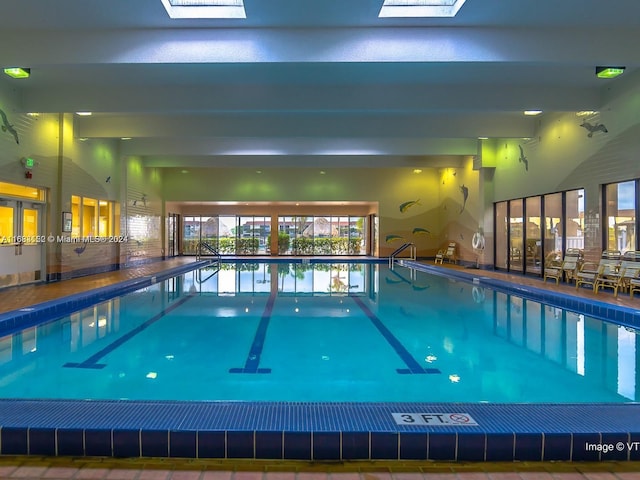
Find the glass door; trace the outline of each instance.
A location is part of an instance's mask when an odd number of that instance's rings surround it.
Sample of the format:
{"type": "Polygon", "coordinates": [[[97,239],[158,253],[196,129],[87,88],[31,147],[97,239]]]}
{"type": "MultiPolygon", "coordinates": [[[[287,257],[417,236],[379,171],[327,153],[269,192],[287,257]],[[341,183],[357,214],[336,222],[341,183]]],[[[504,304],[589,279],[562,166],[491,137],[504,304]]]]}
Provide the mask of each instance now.
{"type": "Polygon", "coordinates": [[[0,287],[19,285],[43,280],[44,264],[44,247],[45,239],[42,235],[42,205],[37,203],[25,202],[17,200],[1,200],[0,205],[0,287]]]}
{"type": "Polygon", "coordinates": [[[542,250],[541,207],[541,197],[530,197],[525,199],[526,213],[526,222],[523,228],[525,235],[525,247],[524,249],[526,261],[526,266],[525,268],[527,273],[539,274],[541,273],[543,249],[542,250]]]}
{"type": "Polygon", "coordinates": [[[168,257],[173,257],[177,255],[178,249],[179,234],[178,233],[179,219],[179,215],[177,214],[170,213],[167,218],[167,231],[168,257]]]}
{"type": "Polygon", "coordinates": [[[510,201],[509,232],[509,266],[511,271],[523,271],[524,242],[523,219],[523,200],[521,199],[510,201]]]}

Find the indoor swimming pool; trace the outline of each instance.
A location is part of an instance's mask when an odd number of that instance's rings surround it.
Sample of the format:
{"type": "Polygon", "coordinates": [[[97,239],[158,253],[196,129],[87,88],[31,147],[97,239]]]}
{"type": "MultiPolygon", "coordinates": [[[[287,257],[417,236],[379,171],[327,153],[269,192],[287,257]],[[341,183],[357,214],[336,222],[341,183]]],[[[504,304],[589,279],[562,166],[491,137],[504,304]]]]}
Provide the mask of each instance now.
{"type": "Polygon", "coordinates": [[[492,461],[535,460],[640,460],[638,311],[483,277],[480,271],[453,270],[407,261],[391,267],[378,261],[342,262],[323,260],[280,261],[269,262],[224,261],[219,268],[188,265],[0,315],[0,455],[42,455],[330,460],[391,459],[492,461]],[[605,452],[593,445],[613,446],[605,452]]]}
{"type": "Polygon", "coordinates": [[[258,263],[222,263],[220,270],[207,268],[191,271],[53,320],[0,337],[0,397],[20,399],[60,399],[307,402],[463,402],[530,403],[633,402],[637,400],[637,332],[630,328],[458,280],[398,266],[375,263],[258,263]]]}

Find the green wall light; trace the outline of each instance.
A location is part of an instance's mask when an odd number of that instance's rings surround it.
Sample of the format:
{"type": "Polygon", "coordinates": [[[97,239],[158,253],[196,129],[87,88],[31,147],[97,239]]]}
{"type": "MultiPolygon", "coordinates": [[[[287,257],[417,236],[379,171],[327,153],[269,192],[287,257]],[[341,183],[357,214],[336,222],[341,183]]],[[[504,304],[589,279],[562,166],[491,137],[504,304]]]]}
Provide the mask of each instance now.
{"type": "Polygon", "coordinates": [[[35,164],[34,159],[30,158],[25,158],[25,167],[29,169],[33,168],[35,164]]]}
{"type": "Polygon", "coordinates": [[[30,75],[30,68],[14,67],[10,67],[8,68],[4,68],[4,73],[13,78],[28,78],[30,75]]]}
{"type": "Polygon", "coordinates": [[[610,78],[614,78],[624,73],[625,67],[596,67],[596,76],[599,78],[603,78],[607,79],[610,78]]]}

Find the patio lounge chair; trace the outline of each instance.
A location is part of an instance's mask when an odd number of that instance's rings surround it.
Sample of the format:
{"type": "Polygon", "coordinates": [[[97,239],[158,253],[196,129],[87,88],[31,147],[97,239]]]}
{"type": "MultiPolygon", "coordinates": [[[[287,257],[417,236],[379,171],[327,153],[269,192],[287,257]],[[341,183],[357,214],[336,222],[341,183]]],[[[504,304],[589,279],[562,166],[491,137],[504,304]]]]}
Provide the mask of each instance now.
{"type": "Polygon", "coordinates": [[[611,288],[613,291],[615,296],[617,297],[618,291],[622,285],[622,279],[624,275],[624,268],[620,266],[620,263],[615,264],[609,263],[600,264],[598,270],[593,286],[594,292],[596,293],[603,288],[611,288]]]}
{"type": "Polygon", "coordinates": [[[442,264],[445,259],[450,263],[457,263],[456,254],[456,242],[450,242],[446,250],[442,249],[437,252],[434,263],[438,263],[442,264]]]}
{"type": "Polygon", "coordinates": [[[596,281],[600,276],[601,282],[597,288],[601,288],[608,285],[604,278],[618,273],[621,255],[621,252],[616,250],[604,250],[602,254],[601,258],[598,264],[589,261],[585,261],[576,273],[576,290],[582,285],[591,285],[593,290],[597,292],[596,285],[596,281]]]}
{"type": "Polygon", "coordinates": [[[456,252],[456,246],[457,246],[455,242],[451,242],[448,246],[446,251],[444,254],[444,259],[445,259],[450,263],[457,263],[456,252]]]}
{"type": "Polygon", "coordinates": [[[554,279],[557,285],[563,276],[563,269],[562,271],[563,262],[559,258],[557,252],[553,252],[548,255],[545,261],[544,270],[543,280],[545,283],[547,279],[554,279]]]}
{"type": "Polygon", "coordinates": [[[582,253],[580,250],[571,248],[566,251],[564,259],[560,263],[553,254],[552,258],[548,259],[545,265],[544,282],[548,278],[555,279],[557,283],[564,278],[565,281],[569,283],[575,278],[575,274],[582,262],[582,253]]]}
{"type": "Polygon", "coordinates": [[[621,279],[620,286],[623,291],[630,291],[631,281],[635,278],[640,277],[640,251],[629,250],[623,254],[621,262],[621,279]]]}
{"type": "Polygon", "coordinates": [[[634,292],[640,292],[640,274],[637,276],[629,279],[629,290],[630,298],[633,298],[634,292]]]}
{"type": "Polygon", "coordinates": [[[583,262],[583,254],[582,250],[577,249],[573,248],[569,248],[566,252],[562,267],[562,270],[564,274],[565,281],[569,283],[575,280],[576,273],[581,266],[583,262]]]}

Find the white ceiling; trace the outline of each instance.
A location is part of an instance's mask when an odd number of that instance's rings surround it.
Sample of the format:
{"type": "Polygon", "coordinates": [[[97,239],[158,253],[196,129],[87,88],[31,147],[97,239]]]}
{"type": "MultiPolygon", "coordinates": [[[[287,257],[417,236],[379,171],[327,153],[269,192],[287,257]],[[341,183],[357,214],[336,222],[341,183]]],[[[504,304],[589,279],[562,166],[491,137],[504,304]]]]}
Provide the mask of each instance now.
{"type": "Polygon", "coordinates": [[[474,155],[477,137],[531,137],[538,119],[522,116],[523,109],[543,109],[546,113],[600,109],[613,82],[640,81],[640,1],[631,0],[468,0],[455,18],[425,19],[379,19],[377,15],[383,0],[245,0],[247,20],[170,20],[160,0],[18,0],[4,2],[0,10],[0,60],[3,66],[25,66],[33,69],[30,80],[0,79],[3,86],[16,93],[20,112],[94,111],[95,115],[76,119],[78,137],[133,137],[121,145],[124,153],[144,156],[148,166],[347,166],[442,165],[452,155],[474,155]],[[626,65],[627,72],[617,80],[599,80],[594,75],[595,65],[626,65]]]}

